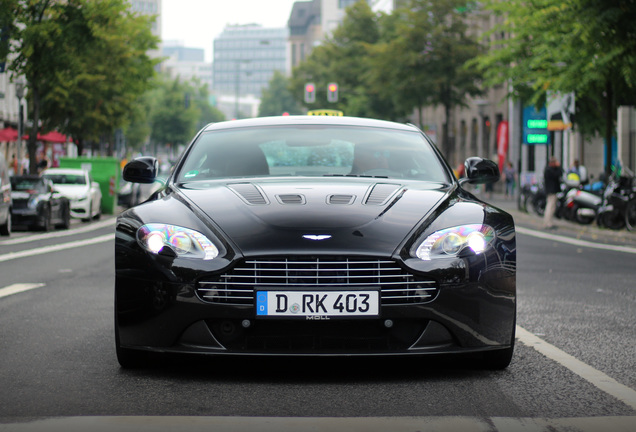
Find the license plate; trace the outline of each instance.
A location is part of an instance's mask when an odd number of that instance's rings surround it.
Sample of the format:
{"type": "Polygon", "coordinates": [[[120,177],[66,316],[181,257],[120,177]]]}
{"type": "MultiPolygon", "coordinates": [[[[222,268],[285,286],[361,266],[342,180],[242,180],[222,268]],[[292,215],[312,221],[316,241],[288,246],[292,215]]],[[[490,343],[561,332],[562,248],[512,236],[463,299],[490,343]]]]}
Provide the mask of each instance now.
{"type": "Polygon", "coordinates": [[[379,313],[379,291],[257,291],[256,296],[257,317],[296,317],[308,319],[322,317],[377,317],[379,313]]]}

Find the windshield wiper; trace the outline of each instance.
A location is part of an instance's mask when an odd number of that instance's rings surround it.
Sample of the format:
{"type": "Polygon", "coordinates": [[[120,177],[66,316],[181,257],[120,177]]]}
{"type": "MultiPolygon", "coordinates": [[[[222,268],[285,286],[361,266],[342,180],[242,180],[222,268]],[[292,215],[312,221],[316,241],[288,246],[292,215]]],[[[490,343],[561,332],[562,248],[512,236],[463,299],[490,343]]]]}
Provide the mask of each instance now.
{"type": "Polygon", "coordinates": [[[346,177],[367,178],[379,178],[388,179],[389,177],[390,176],[382,175],[374,175],[354,174],[323,174],[323,176],[338,177],[346,177]]]}

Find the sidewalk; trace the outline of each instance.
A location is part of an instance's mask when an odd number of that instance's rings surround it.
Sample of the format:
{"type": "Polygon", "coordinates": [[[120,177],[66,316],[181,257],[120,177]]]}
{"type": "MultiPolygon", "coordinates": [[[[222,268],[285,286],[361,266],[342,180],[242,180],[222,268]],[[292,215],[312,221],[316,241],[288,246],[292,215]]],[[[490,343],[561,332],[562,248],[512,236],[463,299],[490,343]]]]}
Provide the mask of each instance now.
{"type": "Polygon", "coordinates": [[[613,230],[599,227],[595,222],[589,225],[583,225],[570,221],[556,218],[552,219],[557,228],[552,230],[547,230],[543,228],[543,218],[535,213],[532,212],[526,213],[518,209],[517,197],[510,199],[501,194],[494,193],[489,200],[484,193],[474,194],[479,198],[509,213],[513,216],[516,226],[527,228],[563,236],[605,244],[636,247],[636,231],[631,232],[626,229],[618,230],[613,230]]]}

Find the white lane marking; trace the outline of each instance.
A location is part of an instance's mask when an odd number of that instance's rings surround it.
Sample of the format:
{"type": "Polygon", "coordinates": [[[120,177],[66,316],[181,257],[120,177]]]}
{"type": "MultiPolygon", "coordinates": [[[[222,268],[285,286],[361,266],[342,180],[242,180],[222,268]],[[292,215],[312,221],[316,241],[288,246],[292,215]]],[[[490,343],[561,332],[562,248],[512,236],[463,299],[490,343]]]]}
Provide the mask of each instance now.
{"type": "Polygon", "coordinates": [[[110,226],[115,224],[115,218],[111,218],[99,222],[95,222],[85,226],[66,230],[62,230],[39,234],[31,235],[23,237],[12,238],[12,239],[0,241],[0,245],[12,245],[25,243],[45,239],[55,238],[73,235],[75,234],[89,232],[101,228],[110,226]]]}
{"type": "Polygon", "coordinates": [[[556,241],[573,245],[598,249],[636,254],[636,248],[627,246],[611,245],[597,243],[558,235],[551,233],[547,233],[517,226],[516,229],[517,232],[539,238],[556,241]]]}
{"type": "Polygon", "coordinates": [[[15,259],[33,256],[63,250],[105,242],[113,240],[115,237],[115,233],[111,233],[90,239],[65,243],[17,252],[0,255],[0,262],[3,262],[15,259]]]}
{"type": "Polygon", "coordinates": [[[0,298],[15,294],[26,291],[38,288],[45,286],[45,283],[20,283],[18,284],[14,284],[0,289],[0,298]]]}
{"type": "Polygon", "coordinates": [[[594,432],[602,431],[623,432],[634,432],[633,426],[636,416],[556,418],[466,417],[457,416],[397,417],[256,417],[220,416],[216,417],[198,416],[82,416],[80,417],[62,417],[0,424],[0,432],[48,432],[52,431],[79,432],[89,431],[94,432],[172,432],[176,430],[184,432],[225,432],[248,431],[271,432],[332,432],[336,431],[393,432],[408,432],[417,431],[428,432],[451,431],[474,432],[526,432],[549,431],[594,432]]]}
{"type": "Polygon", "coordinates": [[[550,359],[562,365],[603,391],[618,399],[636,411],[636,391],[618,382],[612,378],[577,359],[543,340],[519,326],[516,326],[516,337],[523,343],[528,346],[533,348],[550,359]]]}

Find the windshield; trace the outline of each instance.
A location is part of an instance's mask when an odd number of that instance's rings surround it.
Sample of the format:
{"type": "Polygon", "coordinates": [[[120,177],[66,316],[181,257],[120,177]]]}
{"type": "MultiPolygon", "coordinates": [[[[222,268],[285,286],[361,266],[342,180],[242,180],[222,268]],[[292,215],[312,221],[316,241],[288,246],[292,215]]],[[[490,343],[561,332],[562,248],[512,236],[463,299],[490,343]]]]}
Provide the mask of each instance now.
{"type": "Polygon", "coordinates": [[[433,148],[420,132],[346,126],[312,126],[260,127],[213,131],[202,134],[194,144],[177,176],[178,182],[230,177],[269,176],[346,176],[409,179],[442,182],[449,182],[449,178],[433,148]]]}
{"type": "Polygon", "coordinates": [[[42,193],[46,192],[46,188],[44,182],[37,178],[21,178],[11,178],[11,186],[14,191],[26,191],[30,193],[42,193]]]}
{"type": "Polygon", "coordinates": [[[84,175],[78,174],[46,174],[42,176],[55,184],[60,185],[86,185],[86,179],[84,175]]]}

